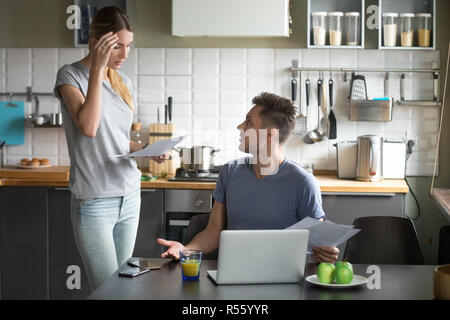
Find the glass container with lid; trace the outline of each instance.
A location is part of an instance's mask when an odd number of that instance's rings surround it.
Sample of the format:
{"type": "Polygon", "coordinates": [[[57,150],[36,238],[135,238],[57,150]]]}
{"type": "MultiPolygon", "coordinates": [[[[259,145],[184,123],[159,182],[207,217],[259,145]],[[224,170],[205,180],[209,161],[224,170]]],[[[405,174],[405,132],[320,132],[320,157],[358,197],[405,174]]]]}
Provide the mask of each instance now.
{"type": "Polygon", "coordinates": [[[409,47],[413,46],[414,33],[413,20],[415,16],[415,14],[411,13],[403,13],[401,14],[400,15],[400,23],[401,41],[401,46],[405,47],[409,47]]]}
{"type": "Polygon", "coordinates": [[[336,46],[340,46],[342,43],[343,20],[344,13],[342,12],[329,12],[328,14],[329,36],[330,41],[330,45],[336,46]]]}
{"type": "Polygon", "coordinates": [[[312,13],[313,37],[314,45],[325,45],[326,41],[326,28],[327,12],[321,12],[317,11],[312,13]]]}
{"type": "Polygon", "coordinates": [[[383,28],[384,42],[384,46],[389,47],[395,47],[396,45],[397,31],[397,23],[398,13],[383,13],[383,28]]]}
{"type": "Polygon", "coordinates": [[[418,28],[418,45],[421,47],[429,47],[430,45],[431,31],[432,15],[429,13],[418,13],[417,12],[416,17],[418,28]]]}
{"type": "Polygon", "coordinates": [[[345,15],[345,23],[346,45],[352,46],[356,46],[359,45],[360,41],[360,13],[358,12],[346,12],[345,15]]]}

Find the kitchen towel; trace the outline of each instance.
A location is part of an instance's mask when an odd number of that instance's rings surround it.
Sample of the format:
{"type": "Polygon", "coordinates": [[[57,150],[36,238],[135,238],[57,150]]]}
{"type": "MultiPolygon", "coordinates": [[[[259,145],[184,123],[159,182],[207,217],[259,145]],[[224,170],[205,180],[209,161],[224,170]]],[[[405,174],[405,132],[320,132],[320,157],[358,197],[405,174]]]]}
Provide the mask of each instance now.
{"type": "Polygon", "coordinates": [[[25,123],[24,108],[25,102],[21,101],[12,101],[8,102],[0,102],[0,139],[6,141],[6,145],[24,145],[24,131],[25,123]]]}

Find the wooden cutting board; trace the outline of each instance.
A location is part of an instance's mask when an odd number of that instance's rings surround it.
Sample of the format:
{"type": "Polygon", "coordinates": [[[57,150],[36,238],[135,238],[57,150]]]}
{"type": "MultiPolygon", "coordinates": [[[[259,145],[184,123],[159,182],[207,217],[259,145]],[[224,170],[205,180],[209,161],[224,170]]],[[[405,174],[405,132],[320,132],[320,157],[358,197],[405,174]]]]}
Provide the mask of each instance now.
{"type": "MultiPolygon", "coordinates": [[[[160,140],[164,140],[172,138],[175,128],[174,124],[150,124],[149,133],[149,143],[151,144],[155,142],[160,140]]],[[[165,173],[168,175],[175,175],[176,170],[172,159],[163,162],[159,164],[152,160],[149,160],[149,170],[153,175],[160,176],[165,173]]]]}
{"type": "Polygon", "coordinates": [[[68,181],[69,177],[69,168],[62,166],[57,166],[45,168],[33,169],[24,169],[13,166],[7,166],[0,169],[0,179],[28,179],[51,180],[59,180],[68,181]]]}

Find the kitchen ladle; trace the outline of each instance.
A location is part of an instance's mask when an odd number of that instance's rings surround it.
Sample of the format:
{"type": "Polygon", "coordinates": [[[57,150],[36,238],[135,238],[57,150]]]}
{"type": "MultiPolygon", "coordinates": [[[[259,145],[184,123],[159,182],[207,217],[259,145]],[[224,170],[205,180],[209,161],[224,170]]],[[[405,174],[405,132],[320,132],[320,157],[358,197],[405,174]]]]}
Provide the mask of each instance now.
{"type": "Polygon", "coordinates": [[[326,114],[325,97],[322,85],[324,80],[320,77],[317,83],[318,89],[318,124],[317,128],[313,130],[308,132],[303,141],[308,144],[312,144],[323,140],[328,131],[323,129],[325,122],[326,114]],[[323,115],[321,120],[320,116],[320,107],[322,107],[322,113],[323,115]]]}

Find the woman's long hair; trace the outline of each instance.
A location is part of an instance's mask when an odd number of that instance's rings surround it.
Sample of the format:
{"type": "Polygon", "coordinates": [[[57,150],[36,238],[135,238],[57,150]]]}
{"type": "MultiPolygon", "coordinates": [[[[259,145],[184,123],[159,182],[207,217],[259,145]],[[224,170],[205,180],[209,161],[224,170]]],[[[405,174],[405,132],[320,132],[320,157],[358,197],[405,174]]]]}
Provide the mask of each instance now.
{"type": "MultiPolygon", "coordinates": [[[[90,38],[94,38],[98,39],[105,34],[109,32],[116,33],[123,29],[133,32],[134,31],[132,23],[128,16],[119,8],[112,6],[108,6],[101,9],[96,13],[90,26],[89,32],[90,38]]],[[[128,88],[123,81],[122,77],[114,70],[108,67],[107,70],[107,75],[110,81],[111,85],[115,92],[119,94],[128,105],[133,112],[134,110],[133,98],[128,88]]]]}

